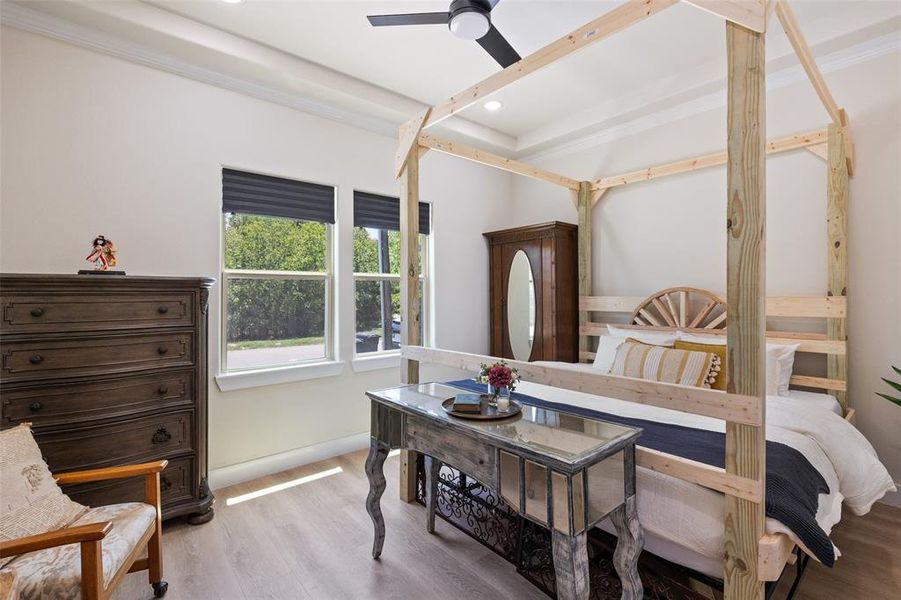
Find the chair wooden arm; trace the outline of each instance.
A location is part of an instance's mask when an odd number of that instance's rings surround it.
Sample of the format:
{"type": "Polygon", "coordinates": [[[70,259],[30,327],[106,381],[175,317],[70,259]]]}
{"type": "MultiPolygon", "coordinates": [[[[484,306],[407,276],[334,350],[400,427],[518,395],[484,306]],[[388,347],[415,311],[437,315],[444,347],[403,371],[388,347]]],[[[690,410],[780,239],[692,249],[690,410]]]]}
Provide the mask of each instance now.
{"type": "Polygon", "coordinates": [[[76,543],[91,542],[102,540],[114,526],[111,520],[61,529],[49,532],[21,538],[0,542],[0,559],[58,546],[76,543]]]}
{"type": "Polygon", "coordinates": [[[161,472],[168,464],[168,460],[161,460],[152,462],[130,465],[112,467],[55,474],[54,477],[60,485],[65,485],[142,476],[150,475],[161,472]]]}

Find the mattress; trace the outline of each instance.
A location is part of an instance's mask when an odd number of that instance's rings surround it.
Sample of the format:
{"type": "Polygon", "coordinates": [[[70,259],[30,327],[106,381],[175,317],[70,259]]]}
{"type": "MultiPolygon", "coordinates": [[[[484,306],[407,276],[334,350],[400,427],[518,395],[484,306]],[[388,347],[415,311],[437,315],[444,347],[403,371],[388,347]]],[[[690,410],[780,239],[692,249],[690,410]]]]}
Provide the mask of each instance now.
{"type": "MultiPolygon", "coordinates": [[[[827,535],[840,520],[843,502],[854,514],[865,514],[876,500],[895,488],[891,478],[870,444],[854,427],[834,411],[834,407],[820,394],[805,395],[802,391],[800,396],[767,396],[767,440],[783,443],[799,451],[824,478],[829,488],[829,494],[820,494],[816,519],[827,535]],[[809,410],[815,404],[819,410],[809,410]]],[[[646,549],[661,557],[713,577],[722,578],[724,494],[640,467],[637,473],[637,493],[639,517],[646,534],[646,549]]],[[[721,420],[522,381],[516,391],[544,400],[625,416],[721,432],[725,431],[725,423],[721,420]]],[[[786,533],[803,549],[796,536],[782,523],[768,517],[765,530],[770,533],[786,533]]],[[[567,363],[540,363],[545,365],[577,370],[593,370],[591,366],[567,363]]]]}

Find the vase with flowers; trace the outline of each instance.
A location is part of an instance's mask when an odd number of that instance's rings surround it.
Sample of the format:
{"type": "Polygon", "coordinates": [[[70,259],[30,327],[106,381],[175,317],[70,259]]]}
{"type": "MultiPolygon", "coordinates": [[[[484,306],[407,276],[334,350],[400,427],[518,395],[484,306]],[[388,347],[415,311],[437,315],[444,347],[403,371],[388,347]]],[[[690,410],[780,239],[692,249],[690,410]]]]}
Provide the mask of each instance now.
{"type": "Polygon", "coordinates": [[[515,368],[510,367],[504,360],[496,363],[491,364],[481,363],[479,375],[474,381],[488,385],[488,394],[492,396],[493,402],[498,409],[505,410],[509,407],[509,401],[510,393],[514,390],[516,385],[520,380],[518,372],[515,368]]]}

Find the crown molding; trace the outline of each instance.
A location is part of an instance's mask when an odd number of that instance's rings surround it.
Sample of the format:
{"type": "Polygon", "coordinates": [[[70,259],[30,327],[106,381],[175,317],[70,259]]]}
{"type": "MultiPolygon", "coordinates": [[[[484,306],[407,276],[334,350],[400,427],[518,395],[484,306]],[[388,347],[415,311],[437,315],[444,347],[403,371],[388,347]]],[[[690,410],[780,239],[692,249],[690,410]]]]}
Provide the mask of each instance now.
{"type": "Polygon", "coordinates": [[[398,125],[386,120],[367,116],[287,92],[195,65],[171,55],[130,41],[4,0],[0,5],[0,23],[24,31],[41,35],[138,64],[260,99],[268,101],[369,131],[392,137],[396,135],[398,125]]]}
{"type": "MultiPolygon", "coordinates": [[[[521,160],[531,162],[586,150],[665,125],[672,122],[726,106],[725,80],[721,80],[717,90],[710,93],[710,83],[695,88],[696,97],[638,117],[609,125],[595,132],[569,140],[553,143],[538,151],[521,153],[521,160]]],[[[850,46],[818,57],[817,63],[823,73],[827,73],[845,69],[901,50],[901,37],[896,30],[850,46]]],[[[769,92],[808,80],[807,76],[800,65],[796,64],[767,74],[766,87],[769,92]]]]}
{"type": "MultiPolygon", "coordinates": [[[[87,26],[8,0],[1,0],[0,5],[0,23],[24,31],[37,34],[134,63],[284,106],[395,139],[400,124],[412,108],[425,109],[426,105],[406,97],[337,72],[328,70],[324,67],[187,19],[150,5],[136,5],[143,11],[157,11],[168,20],[184,21],[187,27],[194,28],[201,33],[239,40],[245,49],[249,45],[268,55],[277,52],[279,61],[297,61],[299,69],[326,70],[334,79],[349,78],[350,92],[337,89],[333,91],[363,98],[367,97],[366,89],[372,89],[372,102],[390,102],[394,97],[397,106],[381,105],[399,114],[398,120],[371,115],[362,110],[340,106],[338,102],[330,102],[312,98],[300,91],[287,90],[198,65],[167,52],[128,40],[118,35],[87,26]]],[[[513,151],[516,141],[514,137],[459,117],[446,125],[449,130],[463,137],[505,152],[513,151]]]]}

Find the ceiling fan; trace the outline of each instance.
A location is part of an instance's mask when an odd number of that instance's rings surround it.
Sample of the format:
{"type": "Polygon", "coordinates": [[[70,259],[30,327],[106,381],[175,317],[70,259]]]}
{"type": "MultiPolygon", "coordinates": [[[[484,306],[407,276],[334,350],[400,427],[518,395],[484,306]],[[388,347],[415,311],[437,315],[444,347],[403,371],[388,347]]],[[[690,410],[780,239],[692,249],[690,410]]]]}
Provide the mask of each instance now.
{"type": "Polygon", "coordinates": [[[382,15],[372,15],[367,17],[372,26],[390,26],[446,24],[454,35],[464,40],[474,40],[503,67],[507,67],[520,60],[520,56],[491,22],[490,13],[500,0],[452,0],[447,12],[382,15]]]}

